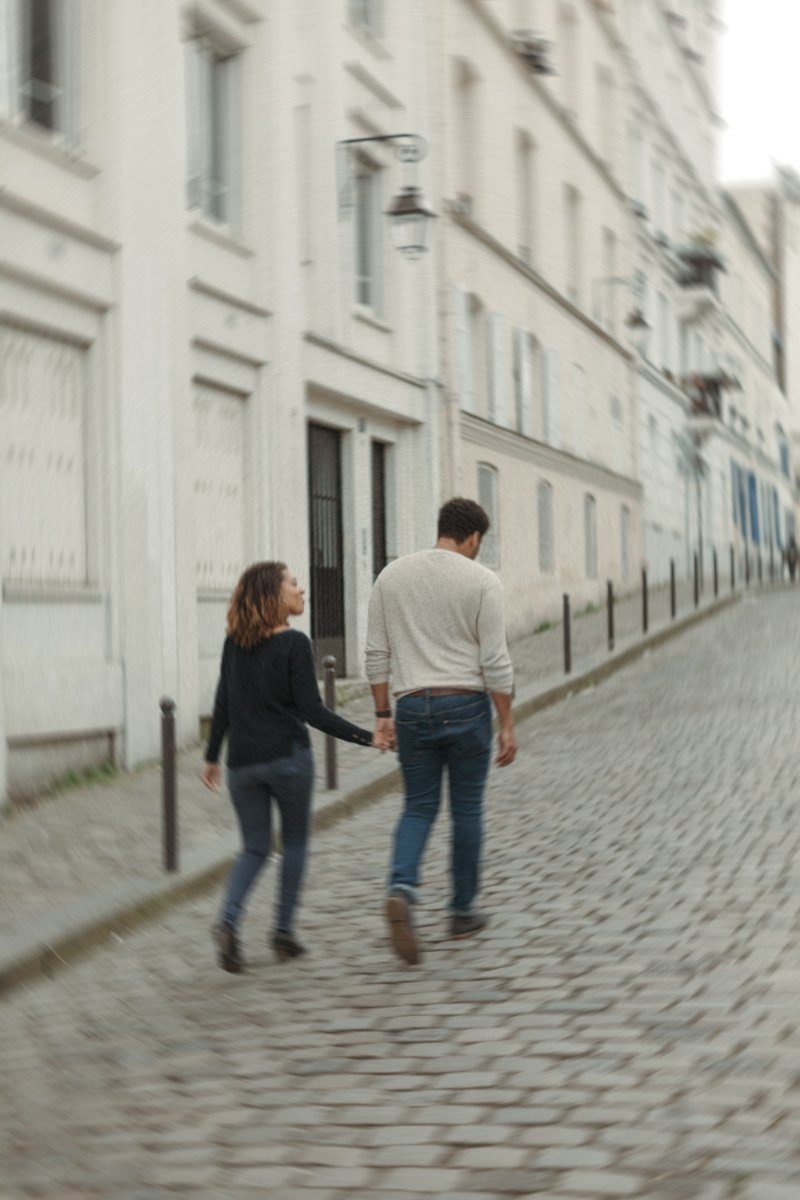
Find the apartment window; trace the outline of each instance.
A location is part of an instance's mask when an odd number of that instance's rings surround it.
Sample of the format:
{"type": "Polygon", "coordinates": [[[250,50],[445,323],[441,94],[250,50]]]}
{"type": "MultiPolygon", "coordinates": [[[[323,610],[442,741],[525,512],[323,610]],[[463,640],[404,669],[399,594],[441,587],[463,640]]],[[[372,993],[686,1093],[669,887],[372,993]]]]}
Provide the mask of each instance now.
{"type": "Polygon", "coordinates": [[[383,36],[383,23],[384,19],[383,0],[348,0],[348,17],[350,25],[376,39],[383,36]]]}
{"type": "Polygon", "coordinates": [[[76,105],[78,88],[77,61],[77,46],[80,27],[80,9],[78,1],[70,6],[56,0],[6,0],[0,3],[0,116],[32,123],[41,129],[75,138],[77,134],[76,105]]]}
{"type": "Polygon", "coordinates": [[[210,36],[201,35],[187,41],[187,111],[189,126],[188,150],[189,154],[188,205],[213,221],[229,225],[235,225],[238,181],[237,161],[241,120],[241,108],[238,97],[240,53],[224,51],[210,36]]]}
{"type": "Polygon", "coordinates": [[[621,509],[621,573],[623,581],[628,581],[630,577],[630,511],[629,507],[623,505],[621,509]]]}
{"type": "Polygon", "coordinates": [[[484,306],[476,295],[470,294],[468,298],[468,316],[470,371],[474,401],[474,412],[485,415],[487,407],[488,375],[487,342],[487,316],[484,306]]]}
{"type": "Polygon", "coordinates": [[[381,171],[367,159],[359,156],[356,162],[354,219],[355,249],[356,297],[358,303],[377,312],[381,310],[380,246],[381,190],[381,171]]]}
{"type": "Polygon", "coordinates": [[[514,330],[513,351],[514,408],[516,427],[522,434],[529,437],[533,437],[533,426],[535,390],[542,371],[539,361],[539,348],[535,338],[521,327],[514,330]]]}
{"type": "Polygon", "coordinates": [[[572,185],[565,185],[563,194],[564,202],[564,225],[566,276],[566,292],[568,300],[577,305],[580,301],[580,266],[581,262],[580,195],[572,185]]]}
{"type": "Polygon", "coordinates": [[[598,67],[596,73],[597,113],[598,131],[598,145],[601,158],[610,166],[614,162],[616,146],[616,104],[615,83],[613,75],[607,68],[598,67]]]}
{"type": "Polygon", "coordinates": [[[538,544],[539,570],[544,573],[551,573],[554,569],[554,534],[553,491],[552,487],[547,481],[540,481],[537,488],[538,528],[538,544]]]}
{"type": "Polygon", "coordinates": [[[495,467],[486,463],[478,463],[478,501],[489,517],[490,528],[482,540],[479,560],[485,566],[493,568],[499,567],[499,516],[498,493],[498,473],[495,467]]]}
{"type": "Polygon", "coordinates": [[[522,131],[516,131],[516,146],[517,216],[517,254],[527,265],[532,265],[533,261],[534,188],[533,169],[534,151],[532,141],[528,134],[522,131]]]}
{"type": "Polygon", "coordinates": [[[616,279],[617,249],[617,240],[613,231],[604,227],[602,236],[603,256],[603,277],[604,281],[598,289],[599,312],[595,312],[595,319],[598,319],[606,330],[613,334],[616,328],[616,309],[617,285],[612,281],[616,279]]]}
{"type": "Polygon", "coordinates": [[[478,81],[476,73],[469,63],[457,59],[454,79],[455,89],[457,201],[460,211],[467,215],[475,215],[477,194],[477,171],[480,160],[480,141],[479,107],[477,95],[478,81]]]}
{"type": "Polygon", "coordinates": [[[557,18],[557,50],[559,57],[559,73],[563,80],[562,102],[573,117],[578,113],[578,80],[579,76],[577,12],[571,4],[561,4],[558,9],[557,18]]]}
{"type": "Polygon", "coordinates": [[[593,579],[597,577],[597,541],[596,518],[596,500],[591,494],[585,494],[584,499],[584,532],[585,554],[585,571],[587,579],[593,579]]]}

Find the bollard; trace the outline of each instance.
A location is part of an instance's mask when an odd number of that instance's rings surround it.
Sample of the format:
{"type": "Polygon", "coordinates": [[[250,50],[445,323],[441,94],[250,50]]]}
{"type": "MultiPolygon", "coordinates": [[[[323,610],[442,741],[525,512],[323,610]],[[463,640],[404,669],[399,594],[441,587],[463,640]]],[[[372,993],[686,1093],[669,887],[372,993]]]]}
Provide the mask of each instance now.
{"type": "Polygon", "coordinates": [[[731,591],[732,593],[735,589],[735,552],[734,547],[731,543],[730,550],[730,569],[731,591]]]}
{"type": "Polygon", "coordinates": [[[698,556],[696,552],[694,555],[694,605],[696,609],[699,605],[699,565],[698,556]]]}
{"type": "Polygon", "coordinates": [[[770,583],[774,583],[774,578],[775,574],[774,567],[774,549],[772,540],[770,540],[770,548],[769,575],[770,583]]]}
{"type": "Polygon", "coordinates": [[[642,626],[644,634],[648,632],[649,623],[648,602],[648,590],[647,571],[645,567],[642,570],[642,626]]]}
{"type": "Polygon", "coordinates": [[[718,596],[719,592],[718,559],[716,546],[713,551],[713,580],[714,594],[715,600],[718,596]]]}
{"type": "Polygon", "coordinates": [[[763,582],[763,566],[761,553],[759,548],[758,559],[758,582],[760,586],[763,582]]]}
{"type": "Polygon", "coordinates": [[[176,756],[175,747],[175,702],[166,696],[160,702],[161,713],[162,765],[162,823],[163,845],[163,864],[166,871],[174,871],[178,869],[177,824],[176,756]]]}
{"type": "MultiPolygon", "coordinates": [[[[336,739],[330,735],[325,736],[326,785],[328,790],[334,790],[338,787],[337,754],[336,739]]],[[[326,706],[335,711],[335,686],[336,664],[335,656],[327,655],[323,660],[324,697],[326,706]]]]}
{"type": "Polygon", "coordinates": [[[608,623],[608,647],[609,651],[613,651],[614,647],[614,601],[613,584],[610,579],[607,583],[607,601],[608,623]]]}
{"type": "Polygon", "coordinates": [[[750,570],[749,549],[747,546],[745,549],[745,579],[746,587],[749,587],[750,583],[750,570]]]}
{"type": "Polygon", "coordinates": [[[566,674],[570,674],[572,665],[571,652],[570,600],[569,595],[565,593],[563,596],[563,630],[564,652],[564,669],[566,674]]]}
{"type": "Polygon", "coordinates": [[[674,559],[670,559],[670,606],[671,618],[674,620],[676,616],[676,589],[675,566],[674,559]]]}

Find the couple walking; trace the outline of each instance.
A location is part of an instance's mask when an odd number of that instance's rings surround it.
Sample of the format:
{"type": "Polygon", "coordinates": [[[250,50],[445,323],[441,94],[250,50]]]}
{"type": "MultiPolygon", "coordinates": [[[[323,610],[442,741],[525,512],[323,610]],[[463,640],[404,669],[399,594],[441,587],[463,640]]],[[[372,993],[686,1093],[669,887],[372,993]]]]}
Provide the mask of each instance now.
{"type": "Polygon", "coordinates": [[[289,626],[288,618],[304,612],[304,592],[283,563],[261,563],[247,569],[240,579],[229,606],[226,637],[202,779],[209,788],[221,790],[221,771],[218,760],[223,738],[228,737],[227,778],[244,845],[232,868],[214,937],[221,967],[235,973],[244,966],[237,933],[247,897],[269,855],[273,798],[280,813],[283,855],[272,946],[279,959],[296,958],[305,949],[295,936],[293,922],[302,883],[308,844],[314,769],[307,724],[346,741],[398,752],[404,783],[404,809],[395,831],[385,910],[393,948],[405,962],[418,963],[420,952],[413,919],[422,857],[440,805],[443,773],[447,768],[453,829],[450,935],[467,938],[484,927],[488,918],[473,907],[479,884],[483,802],[492,749],[491,697],[499,719],[498,766],[513,762],[517,748],[512,715],[512,668],[506,645],[500,584],[494,574],[475,561],[490,523],[486,512],[473,501],[456,497],[440,509],[436,547],[395,560],[378,576],[370,602],[365,665],[375,704],[374,733],[358,727],[327,708],[320,698],[309,638],[289,626]]]}

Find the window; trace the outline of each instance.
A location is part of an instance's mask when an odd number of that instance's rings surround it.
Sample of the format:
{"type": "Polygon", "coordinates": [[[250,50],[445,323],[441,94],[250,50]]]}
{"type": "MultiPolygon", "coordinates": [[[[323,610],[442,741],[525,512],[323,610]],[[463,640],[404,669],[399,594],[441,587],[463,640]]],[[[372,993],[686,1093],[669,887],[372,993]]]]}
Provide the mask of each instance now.
{"type": "Polygon", "coordinates": [[[572,185],[564,185],[564,224],[566,279],[566,292],[568,300],[577,305],[580,301],[580,270],[581,256],[580,233],[580,195],[572,185]]]}
{"type": "Polygon", "coordinates": [[[473,410],[476,413],[485,415],[487,400],[488,370],[487,352],[487,314],[479,298],[471,293],[468,297],[468,317],[470,373],[472,386],[473,410]]]}
{"type": "Polygon", "coordinates": [[[465,215],[475,216],[478,196],[478,186],[480,155],[480,107],[477,94],[478,77],[474,68],[463,60],[456,60],[454,74],[454,90],[457,196],[458,209],[465,215]]]}
{"type": "Polygon", "coordinates": [[[516,144],[517,208],[517,254],[528,266],[533,264],[533,227],[534,213],[533,144],[528,134],[517,130],[516,144]]]}
{"type": "Polygon", "coordinates": [[[557,50],[559,57],[559,72],[563,81],[562,101],[565,107],[572,116],[576,116],[578,109],[578,83],[580,66],[578,52],[578,17],[575,8],[570,4],[561,3],[557,13],[557,50]]]}
{"type": "Polygon", "coordinates": [[[614,163],[616,147],[616,106],[615,83],[613,75],[606,67],[597,67],[596,72],[596,90],[598,133],[598,145],[600,157],[610,166],[614,163]]]}
{"type": "Polygon", "coordinates": [[[597,543],[596,520],[596,505],[595,498],[587,493],[584,497],[584,531],[585,553],[585,571],[587,579],[593,579],[597,577],[597,543]]]}
{"type": "Polygon", "coordinates": [[[371,308],[376,313],[381,310],[380,271],[380,258],[381,172],[370,160],[358,155],[356,162],[354,222],[355,249],[356,298],[358,304],[371,308]]]}
{"type": "Polygon", "coordinates": [[[86,584],[91,576],[88,552],[88,519],[87,490],[89,482],[87,379],[88,353],[85,348],[36,333],[0,326],[0,513],[0,566],[3,580],[49,585],[86,584]]]}
{"type": "Polygon", "coordinates": [[[490,528],[482,540],[479,560],[485,566],[493,568],[499,567],[499,535],[498,474],[496,468],[489,464],[478,463],[478,502],[486,511],[490,521],[490,528]]]}
{"type": "Polygon", "coordinates": [[[80,27],[80,11],[77,3],[70,6],[59,0],[4,0],[0,5],[0,115],[32,123],[41,129],[68,136],[74,141],[77,135],[76,107],[78,84],[76,65],[77,37],[80,27]]]}
{"type": "Polygon", "coordinates": [[[541,371],[538,345],[534,337],[519,327],[514,330],[513,351],[513,371],[515,428],[526,437],[534,436],[533,423],[535,397],[534,393],[541,371]]]}
{"type": "Polygon", "coordinates": [[[216,222],[235,226],[238,181],[236,167],[239,144],[238,137],[241,117],[238,93],[240,59],[238,54],[223,52],[209,36],[192,37],[187,43],[187,112],[189,125],[188,148],[189,167],[188,190],[188,206],[216,222]]]}
{"type": "Polygon", "coordinates": [[[383,0],[348,0],[348,17],[350,25],[376,39],[383,37],[383,0]]]}
{"type": "Polygon", "coordinates": [[[616,329],[616,303],[617,287],[615,281],[617,277],[616,270],[616,236],[612,230],[604,228],[602,234],[603,260],[603,280],[597,290],[596,301],[597,307],[593,317],[601,323],[605,329],[613,335],[616,329]]]}
{"type": "Polygon", "coordinates": [[[538,544],[539,570],[544,573],[551,573],[554,569],[554,528],[553,505],[553,488],[547,481],[540,481],[537,488],[538,528],[538,544]]]}
{"type": "Polygon", "coordinates": [[[628,581],[630,576],[630,511],[629,507],[623,505],[621,509],[621,573],[623,581],[628,581]]]}
{"type": "Polygon", "coordinates": [[[195,448],[196,585],[200,589],[228,589],[233,586],[247,561],[246,554],[246,400],[243,396],[209,385],[196,383],[194,392],[195,448]]]}

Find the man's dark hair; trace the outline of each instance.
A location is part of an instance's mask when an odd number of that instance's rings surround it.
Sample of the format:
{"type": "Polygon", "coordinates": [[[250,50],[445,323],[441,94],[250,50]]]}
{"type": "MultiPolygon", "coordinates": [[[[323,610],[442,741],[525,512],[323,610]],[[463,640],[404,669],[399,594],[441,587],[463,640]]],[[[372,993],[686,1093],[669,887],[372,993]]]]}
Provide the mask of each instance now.
{"type": "Polygon", "coordinates": [[[450,538],[459,543],[466,541],[473,533],[478,532],[483,538],[490,526],[489,518],[483,507],[473,500],[457,497],[446,502],[439,511],[437,533],[438,538],[450,538]]]}

